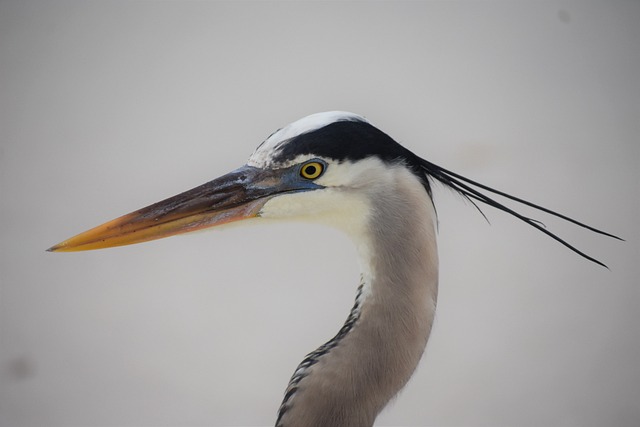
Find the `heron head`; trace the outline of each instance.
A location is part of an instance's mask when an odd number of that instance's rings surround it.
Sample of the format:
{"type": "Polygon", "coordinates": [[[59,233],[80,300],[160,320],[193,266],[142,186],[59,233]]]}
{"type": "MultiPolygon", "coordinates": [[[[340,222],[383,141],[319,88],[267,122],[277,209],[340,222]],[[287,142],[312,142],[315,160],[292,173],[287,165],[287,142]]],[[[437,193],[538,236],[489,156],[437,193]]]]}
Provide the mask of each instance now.
{"type": "Polygon", "coordinates": [[[373,194],[391,183],[394,174],[415,170],[415,179],[430,193],[428,182],[420,170],[415,156],[359,115],[342,112],[327,112],[308,116],[274,132],[256,150],[245,165],[219,178],[96,227],[58,244],[48,250],[57,252],[90,250],[138,243],[230,223],[235,221],[258,218],[315,220],[332,224],[351,232],[362,225],[370,211],[373,194]]]}

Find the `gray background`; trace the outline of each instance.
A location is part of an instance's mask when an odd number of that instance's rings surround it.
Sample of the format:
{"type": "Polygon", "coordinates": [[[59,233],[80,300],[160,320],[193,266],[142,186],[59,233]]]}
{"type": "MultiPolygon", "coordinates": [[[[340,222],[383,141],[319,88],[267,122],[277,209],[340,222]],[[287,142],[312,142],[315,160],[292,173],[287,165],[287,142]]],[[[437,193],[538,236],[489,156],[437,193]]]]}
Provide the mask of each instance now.
{"type": "Polygon", "coordinates": [[[308,224],[280,224],[212,231],[129,247],[78,254],[46,254],[48,246],[102,222],[212,179],[244,163],[254,147],[275,129],[309,113],[337,109],[359,112],[413,151],[445,167],[626,237],[626,244],[599,236],[554,219],[544,220],[549,228],[609,265],[611,271],[589,263],[511,217],[486,209],[491,225],[460,198],[438,187],[435,195],[440,217],[441,289],[435,327],[425,356],[410,384],[378,419],[378,425],[502,426],[640,426],[639,226],[640,106],[640,2],[435,2],[387,3],[61,2],[0,1],[0,426],[204,426],[272,424],[288,379],[303,356],[337,332],[351,307],[358,277],[353,247],[339,232],[308,224]]]}

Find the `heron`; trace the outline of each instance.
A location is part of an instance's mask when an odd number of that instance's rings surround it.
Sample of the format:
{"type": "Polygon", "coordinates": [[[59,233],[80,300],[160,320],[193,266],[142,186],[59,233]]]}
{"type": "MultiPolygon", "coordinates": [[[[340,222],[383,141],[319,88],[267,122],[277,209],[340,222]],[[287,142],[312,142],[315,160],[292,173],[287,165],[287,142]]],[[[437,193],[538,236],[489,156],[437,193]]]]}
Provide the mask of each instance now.
{"type": "Polygon", "coordinates": [[[437,215],[431,187],[438,182],[460,194],[478,208],[484,204],[505,212],[544,233],[591,262],[606,266],[546,229],[542,223],[526,216],[498,201],[496,195],[558,217],[594,232],[619,239],[615,236],[538,205],[482,184],[427,161],[401,145],[362,116],[348,112],[332,111],[312,114],[275,131],[258,146],[244,166],[209,182],[98,226],[49,248],[53,252],[83,251],[138,243],[240,221],[281,220],[307,220],[330,225],[344,231],[354,243],[361,271],[354,304],[343,326],[334,337],[307,355],[297,367],[290,379],[277,414],[276,427],[368,427],[373,425],[378,414],[409,380],[423,355],[433,325],[438,289],[437,215]]]}

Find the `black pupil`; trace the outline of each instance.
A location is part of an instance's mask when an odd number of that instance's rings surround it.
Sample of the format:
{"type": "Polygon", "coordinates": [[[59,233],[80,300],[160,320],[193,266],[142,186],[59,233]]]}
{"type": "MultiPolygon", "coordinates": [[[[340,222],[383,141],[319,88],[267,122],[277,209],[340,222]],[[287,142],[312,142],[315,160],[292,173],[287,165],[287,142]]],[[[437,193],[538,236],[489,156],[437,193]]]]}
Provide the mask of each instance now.
{"type": "Polygon", "coordinates": [[[312,165],[308,165],[305,169],[305,173],[310,176],[315,175],[317,171],[317,170],[316,166],[312,165]]]}

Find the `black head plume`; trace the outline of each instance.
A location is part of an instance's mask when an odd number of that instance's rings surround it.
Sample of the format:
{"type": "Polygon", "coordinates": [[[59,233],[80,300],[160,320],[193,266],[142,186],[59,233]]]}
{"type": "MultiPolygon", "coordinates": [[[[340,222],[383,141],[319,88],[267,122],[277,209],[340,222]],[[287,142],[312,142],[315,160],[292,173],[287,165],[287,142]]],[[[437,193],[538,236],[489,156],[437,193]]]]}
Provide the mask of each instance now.
{"type": "Polygon", "coordinates": [[[497,201],[481,191],[484,190],[498,195],[562,219],[589,230],[596,233],[620,240],[624,240],[619,237],[595,228],[559,213],[485,185],[450,171],[421,158],[416,158],[424,174],[429,178],[434,179],[457,192],[470,201],[480,212],[486,218],[486,217],[475,201],[480,202],[510,214],[529,225],[544,233],[576,253],[590,261],[602,266],[608,268],[604,263],[586,254],[553,233],[546,229],[543,223],[539,221],[525,216],[497,201]]]}

